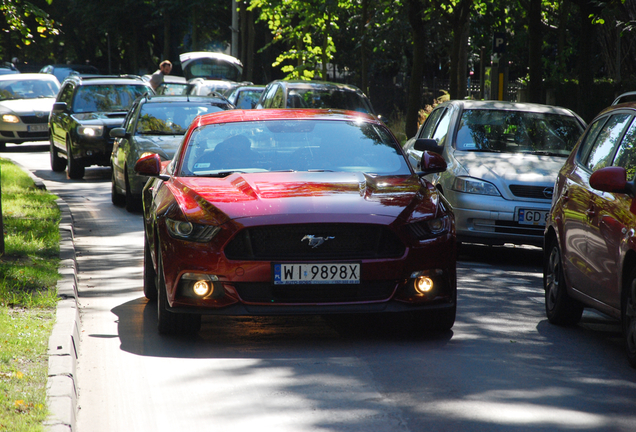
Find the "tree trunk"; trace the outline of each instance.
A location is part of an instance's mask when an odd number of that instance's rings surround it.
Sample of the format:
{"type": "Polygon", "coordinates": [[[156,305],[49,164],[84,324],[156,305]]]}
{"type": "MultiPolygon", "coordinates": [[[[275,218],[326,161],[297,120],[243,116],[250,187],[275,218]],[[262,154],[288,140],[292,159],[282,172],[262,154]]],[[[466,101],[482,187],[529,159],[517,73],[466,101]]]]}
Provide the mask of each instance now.
{"type": "Polygon", "coordinates": [[[542,103],[542,82],[543,78],[542,63],[542,45],[543,41],[542,34],[541,11],[541,0],[530,0],[529,4],[528,17],[529,41],[529,81],[528,92],[529,102],[538,103],[542,103]]]}
{"type": "Polygon", "coordinates": [[[409,22],[411,26],[413,34],[413,57],[407,104],[405,133],[408,138],[413,137],[417,131],[418,112],[421,107],[421,91],[423,79],[424,62],[425,54],[425,33],[424,29],[425,23],[423,19],[424,15],[424,6],[421,0],[407,0],[408,8],[409,22]]]}
{"type": "Polygon", "coordinates": [[[367,37],[368,9],[369,0],[362,0],[361,32],[360,36],[361,64],[361,72],[360,81],[361,87],[360,87],[365,94],[369,95],[368,82],[367,49],[367,45],[366,41],[367,37]]]}
{"type": "Polygon", "coordinates": [[[171,33],[170,29],[171,27],[171,23],[169,11],[164,9],[163,13],[164,23],[163,59],[170,59],[170,51],[171,33]]]}

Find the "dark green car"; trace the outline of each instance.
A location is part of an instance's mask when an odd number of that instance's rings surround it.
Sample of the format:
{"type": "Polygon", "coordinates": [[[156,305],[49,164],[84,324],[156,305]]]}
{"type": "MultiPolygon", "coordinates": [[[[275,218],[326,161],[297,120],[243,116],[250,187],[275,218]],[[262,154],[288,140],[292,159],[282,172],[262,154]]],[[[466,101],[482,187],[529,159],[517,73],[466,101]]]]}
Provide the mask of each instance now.
{"type": "Polygon", "coordinates": [[[112,171],[112,202],[116,205],[125,205],[128,211],[141,210],[141,192],[148,178],[135,173],[134,166],[138,159],[148,154],[157,153],[163,161],[172,159],[192,121],[198,116],[234,108],[225,97],[165,95],[154,95],[140,98],[135,102],[122,126],[111,130],[111,137],[115,138],[111,159],[112,171]]]}
{"type": "Polygon", "coordinates": [[[94,75],[90,76],[72,75],[63,82],[54,104],[49,120],[51,170],[61,173],[66,167],[68,179],[80,179],[84,177],[86,167],[93,165],[109,166],[114,139],[110,137],[110,130],[121,126],[134,101],[142,95],[154,93],[149,84],[137,76],[104,76],[94,75]]]}

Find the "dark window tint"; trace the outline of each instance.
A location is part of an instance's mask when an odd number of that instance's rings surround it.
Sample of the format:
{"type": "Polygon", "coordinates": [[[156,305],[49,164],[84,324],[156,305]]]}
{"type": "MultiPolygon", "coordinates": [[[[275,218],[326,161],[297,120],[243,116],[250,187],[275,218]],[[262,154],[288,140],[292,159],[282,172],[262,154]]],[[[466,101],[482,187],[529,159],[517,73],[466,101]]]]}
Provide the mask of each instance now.
{"type": "Polygon", "coordinates": [[[107,84],[103,85],[91,85],[81,86],[76,93],[74,101],[74,112],[101,112],[128,111],[137,97],[141,96],[149,91],[148,87],[141,85],[126,85],[107,84]]]}
{"type": "Polygon", "coordinates": [[[614,154],[614,150],[624,131],[633,118],[627,114],[619,114],[611,117],[605,124],[600,131],[595,141],[590,150],[590,152],[584,165],[589,169],[593,171],[606,167],[610,165],[614,154]]]}

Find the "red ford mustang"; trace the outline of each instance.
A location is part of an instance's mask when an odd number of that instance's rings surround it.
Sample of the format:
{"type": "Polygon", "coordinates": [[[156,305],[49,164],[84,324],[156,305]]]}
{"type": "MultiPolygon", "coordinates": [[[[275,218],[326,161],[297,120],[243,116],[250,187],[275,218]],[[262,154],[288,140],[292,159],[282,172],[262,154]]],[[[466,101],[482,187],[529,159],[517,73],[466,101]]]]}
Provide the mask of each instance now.
{"type": "Polygon", "coordinates": [[[456,255],[454,217],[446,201],[422,175],[442,171],[447,167],[439,155],[425,153],[421,165],[423,172],[414,172],[393,134],[374,117],[343,110],[233,110],[195,118],[173,160],[163,168],[158,155],[149,155],[136,162],[136,172],[151,177],[143,192],[145,237],[144,292],[148,299],[157,300],[159,333],[196,333],[200,328],[202,314],[257,315],[401,312],[411,313],[417,329],[451,329],[456,315],[456,255]]]}

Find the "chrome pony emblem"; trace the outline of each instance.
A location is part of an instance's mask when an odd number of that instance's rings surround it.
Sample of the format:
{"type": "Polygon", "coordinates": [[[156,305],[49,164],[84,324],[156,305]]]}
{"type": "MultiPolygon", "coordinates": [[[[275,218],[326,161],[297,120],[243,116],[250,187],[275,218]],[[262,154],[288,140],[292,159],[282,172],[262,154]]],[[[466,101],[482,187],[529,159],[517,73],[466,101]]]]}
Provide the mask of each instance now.
{"type": "Polygon", "coordinates": [[[308,243],[310,247],[315,248],[323,244],[325,241],[330,240],[336,238],[332,236],[328,237],[317,237],[313,235],[305,235],[301,240],[301,242],[308,239],[308,243]]]}

